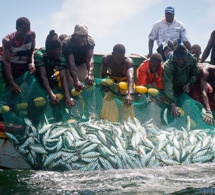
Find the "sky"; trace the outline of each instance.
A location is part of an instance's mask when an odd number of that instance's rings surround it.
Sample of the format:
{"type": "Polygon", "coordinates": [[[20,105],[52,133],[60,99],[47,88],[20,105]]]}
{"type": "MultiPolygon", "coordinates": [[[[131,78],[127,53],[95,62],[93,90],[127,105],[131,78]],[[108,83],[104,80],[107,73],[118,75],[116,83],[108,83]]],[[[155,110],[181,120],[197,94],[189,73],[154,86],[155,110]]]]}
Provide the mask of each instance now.
{"type": "MultiPolygon", "coordinates": [[[[0,34],[1,39],[8,34],[16,31],[15,25],[16,19],[23,16],[28,18],[31,23],[31,30],[35,31],[36,35],[36,48],[44,47],[46,37],[50,30],[54,29],[58,35],[62,34],[73,35],[75,25],[80,23],[87,24],[89,33],[93,38],[96,45],[94,49],[94,53],[111,53],[115,44],[123,44],[126,48],[126,54],[148,55],[148,36],[153,26],[156,22],[164,17],[164,11],[167,6],[173,6],[175,9],[175,15],[176,19],[182,22],[186,28],[191,44],[199,44],[204,52],[211,33],[215,27],[215,0],[39,0],[35,1],[31,0],[0,0],[1,5],[0,8],[1,17],[0,22],[1,27],[0,34]]],[[[157,45],[155,41],[153,52],[156,52],[157,45]]]]}

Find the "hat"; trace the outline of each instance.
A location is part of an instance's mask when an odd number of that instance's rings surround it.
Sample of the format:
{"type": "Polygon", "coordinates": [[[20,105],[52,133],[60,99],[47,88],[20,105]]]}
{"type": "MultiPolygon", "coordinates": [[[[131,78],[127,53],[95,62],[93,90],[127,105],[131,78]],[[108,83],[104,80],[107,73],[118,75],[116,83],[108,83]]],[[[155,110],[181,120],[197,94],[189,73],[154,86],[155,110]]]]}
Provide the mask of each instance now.
{"type": "Polygon", "coordinates": [[[168,13],[175,14],[175,11],[173,7],[169,6],[167,8],[166,6],[165,13],[165,14],[168,13]]]}
{"type": "Polygon", "coordinates": [[[187,48],[183,45],[179,45],[175,47],[173,53],[173,57],[178,58],[186,58],[188,54],[188,52],[187,48]]]}
{"type": "Polygon", "coordinates": [[[46,39],[45,45],[46,49],[46,50],[50,50],[58,48],[62,46],[61,40],[58,38],[58,34],[56,34],[54,30],[51,30],[48,35],[46,39]]]}
{"type": "Polygon", "coordinates": [[[82,24],[76,24],[74,32],[74,34],[83,35],[88,35],[88,27],[86,25],[82,24]]]}

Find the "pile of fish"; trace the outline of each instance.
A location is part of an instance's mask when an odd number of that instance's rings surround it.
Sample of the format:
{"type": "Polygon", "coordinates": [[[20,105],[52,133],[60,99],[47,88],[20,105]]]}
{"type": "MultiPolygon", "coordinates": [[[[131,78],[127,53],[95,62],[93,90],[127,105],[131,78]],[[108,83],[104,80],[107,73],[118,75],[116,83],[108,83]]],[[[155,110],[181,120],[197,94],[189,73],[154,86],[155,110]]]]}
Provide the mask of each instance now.
{"type": "Polygon", "coordinates": [[[203,130],[198,129],[194,130],[190,130],[189,119],[187,125],[178,129],[170,127],[165,129],[158,129],[153,123],[153,118],[143,124],[135,118],[130,118],[122,123],[100,120],[92,117],[86,122],[78,122],[74,120],[50,124],[46,123],[39,128],[35,128],[30,120],[25,117],[25,122],[27,127],[23,136],[16,136],[6,132],[9,139],[14,145],[17,150],[33,169],[52,170],[64,171],[71,170],[87,171],[94,170],[123,169],[130,169],[146,167],[154,167],[170,165],[175,165],[195,163],[211,162],[215,162],[215,131],[207,129],[203,130]]]}

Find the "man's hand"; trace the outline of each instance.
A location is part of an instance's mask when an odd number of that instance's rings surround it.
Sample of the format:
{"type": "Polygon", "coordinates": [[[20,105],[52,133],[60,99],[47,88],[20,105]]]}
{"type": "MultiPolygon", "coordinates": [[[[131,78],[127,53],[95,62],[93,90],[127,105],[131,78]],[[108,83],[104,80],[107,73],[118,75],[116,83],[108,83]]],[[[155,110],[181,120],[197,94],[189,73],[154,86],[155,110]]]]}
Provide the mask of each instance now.
{"type": "Polygon", "coordinates": [[[174,105],[176,104],[172,104],[171,107],[171,116],[175,117],[179,117],[181,114],[180,110],[174,105]]]}
{"type": "Polygon", "coordinates": [[[72,98],[66,98],[65,101],[65,105],[69,108],[75,105],[76,103],[76,101],[72,98]]]}
{"type": "Polygon", "coordinates": [[[21,88],[19,87],[20,86],[14,83],[15,84],[11,85],[11,90],[13,94],[19,94],[21,92],[21,88]]]}
{"type": "Polygon", "coordinates": [[[184,92],[189,93],[189,92],[191,88],[190,83],[186,84],[183,88],[184,92]]]}
{"type": "Polygon", "coordinates": [[[75,87],[75,90],[78,91],[82,90],[84,87],[84,85],[78,80],[74,83],[75,87]]]}
{"type": "Polygon", "coordinates": [[[207,125],[212,125],[214,121],[214,120],[212,112],[208,110],[208,111],[205,112],[204,115],[203,119],[205,123],[209,124],[207,125]]]}
{"type": "Polygon", "coordinates": [[[93,85],[94,81],[94,76],[88,75],[87,75],[85,79],[86,84],[91,85],[93,85]]]}
{"type": "Polygon", "coordinates": [[[124,103],[128,105],[131,105],[133,101],[133,98],[131,94],[127,94],[127,97],[126,95],[124,103]]]}
{"type": "Polygon", "coordinates": [[[51,104],[55,105],[59,104],[59,101],[55,94],[50,95],[49,97],[51,104]]]}
{"type": "Polygon", "coordinates": [[[36,71],[35,64],[34,63],[30,63],[29,66],[29,70],[31,75],[32,74],[36,71]]]}

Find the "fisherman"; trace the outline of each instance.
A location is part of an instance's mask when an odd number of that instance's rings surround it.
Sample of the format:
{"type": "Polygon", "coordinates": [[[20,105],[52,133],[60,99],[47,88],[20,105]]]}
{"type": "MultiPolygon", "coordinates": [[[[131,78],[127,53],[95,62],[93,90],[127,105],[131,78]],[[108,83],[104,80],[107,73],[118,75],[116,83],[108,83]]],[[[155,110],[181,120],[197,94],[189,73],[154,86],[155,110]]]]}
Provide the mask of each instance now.
{"type": "Polygon", "coordinates": [[[212,111],[214,111],[215,109],[215,101],[214,97],[215,93],[215,84],[214,86],[215,80],[215,66],[207,63],[200,63],[199,66],[199,77],[196,84],[194,86],[190,93],[190,96],[197,101],[198,101],[203,104],[203,105],[205,109],[203,120],[209,125],[214,124],[214,117],[212,111]]]}
{"type": "Polygon", "coordinates": [[[74,34],[65,38],[63,42],[63,53],[66,57],[67,62],[69,66],[69,72],[68,76],[69,82],[70,87],[74,85],[76,90],[78,91],[83,90],[84,86],[82,82],[86,81],[86,84],[92,85],[94,81],[93,68],[94,70],[93,53],[94,48],[95,44],[94,41],[90,35],[88,35],[88,28],[86,25],[80,24],[76,24],[74,31],[74,34]]]}
{"type": "Polygon", "coordinates": [[[6,81],[6,85],[11,87],[12,92],[16,94],[20,93],[21,91],[20,86],[15,83],[15,79],[16,79],[27,71],[29,70],[31,74],[35,71],[35,67],[34,63],[33,52],[35,48],[35,39],[36,35],[35,32],[31,31],[30,28],[30,22],[27,18],[23,17],[21,17],[16,20],[16,29],[17,31],[8,35],[4,37],[2,41],[3,45],[3,71],[4,77],[6,81]]]}
{"type": "Polygon", "coordinates": [[[146,57],[150,58],[153,52],[154,41],[156,40],[157,42],[158,47],[157,51],[162,54],[162,50],[163,50],[162,44],[163,42],[168,40],[172,42],[177,39],[181,39],[183,43],[189,51],[191,47],[187,34],[186,29],[183,24],[183,23],[175,19],[175,10],[173,7],[169,6],[170,7],[166,7],[165,12],[165,18],[161,20],[160,20],[154,24],[152,29],[149,35],[149,41],[148,43],[149,53],[146,57]]]}
{"type": "Polygon", "coordinates": [[[162,58],[161,54],[157,53],[155,53],[149,58],[151,59],[146,60],[138,67],[136,72],[137,74],[137,85],[141,85],[151,87],[157,88],[157,89],[161,90],[163,89],[162,78],[163,67],[162,64],[162,58]]]}
{"type": "Polygon", "coordinates": [[[202,55],[202,57],[200,61],[201,63],[205,61],[209,55],[211,51],[210,62],[210,64],[215,65],[215,30],[212,32],[206,47],[202,55]]]}
{"type": "Polygon", "coordinates": [[[54,93],[52,89],[58,86],[58,82],[56,76],[57,70],[59,70],[60,80],[61,83],[65,93],[65,105],[68,107],[72,107],[77,102],[72,98],[70,96],[69,88],[67,80],[66,73],[68,67],[64,55],[62,55],[62,45],[61,41],[58,37],[54,30],[51,30],[46,39],[45,46],[45,48],[42,48],[37,51],[34,56],[34,60],[35,62],[36,68],[39,74],[39,76],[49,96],[50,102],[54,105],[59,104],[59,100],[54,93]]]}
{"type": "Polygon", "coordinates": [[[197,60],[197,62],[200,62],[201,49],[200,45],[196,44],[195,44],[191,46],[191,49],[190,51],[193,55],[194,53],[197,60]]]}
{"type": "Polygon", "coordinates": [[[116,83],[122,82],[123,81],[127,81],[128,83],[128,92],[125,98],[125,102],[124,103],[129,105],[132,104],[133,99],[132,97],[134,80],[133,76],[134,72],[134,67],[133,69],[134,64],[132,58],[125,56],[126,50],[124,45],[120,44],[116,44],[113,48],[113,50],[112,54],[110,54],[103,56],[102,61],[102,65],[101,78],[106,78],[104,77],[108,76],[116,83]]]}
{"type": "Polygon", "coordinates": [[[174,50],[172,55],[171,55],[169,60],[167,60],[164,64],[164,68],[162,78],[166,102],[168,102],[171,106],[171,115],[174,117],[180,116],[180,110],[176,107],[175,102],[175,98],[184,92],[188,94],[190,90],[195,82],[197,78],[198,72],[198,64],[196,58],[190,53],[188,51],[185,46],[181,43],[181,44],[177,45],[174,50]]]}

